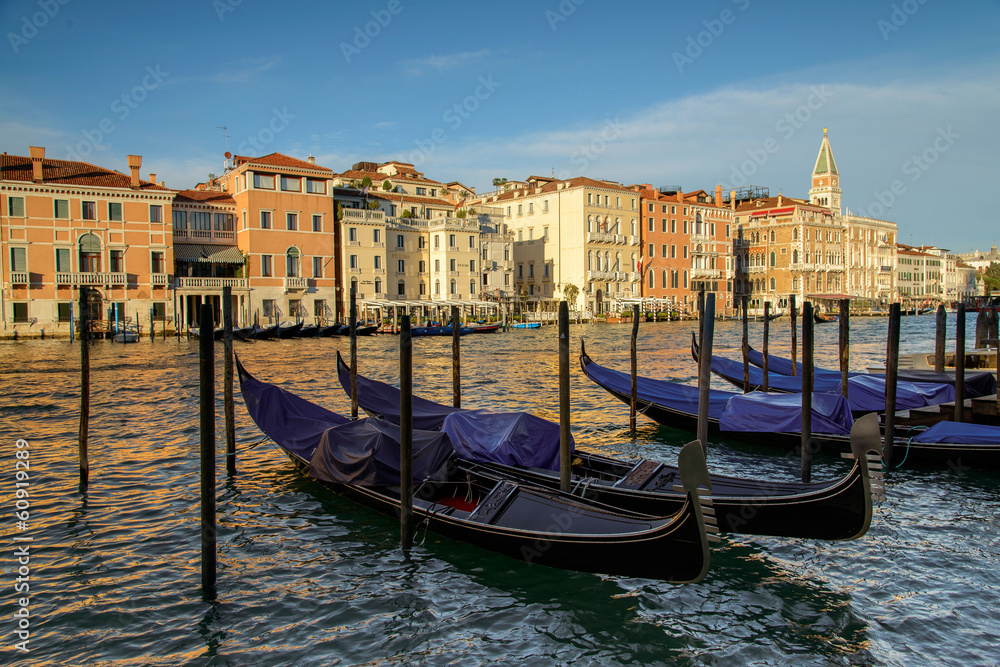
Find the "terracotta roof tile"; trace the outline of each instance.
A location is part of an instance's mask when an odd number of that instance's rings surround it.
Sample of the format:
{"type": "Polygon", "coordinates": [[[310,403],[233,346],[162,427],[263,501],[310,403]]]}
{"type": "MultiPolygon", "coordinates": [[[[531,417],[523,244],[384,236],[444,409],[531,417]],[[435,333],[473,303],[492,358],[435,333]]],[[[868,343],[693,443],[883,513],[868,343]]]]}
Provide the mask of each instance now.
{"type": "Polygon", "coordinates": [[[240,156],[238,155],[233,157],[237,165],[248,163],[268,166],[294,168],[299,169],[306,169],[333,173],[331,169],[314,164],[304,160],[300,160],[277,152],[271,154],[258,157],[240,156]]]}
{"type": "MultiPolygon", "coordinates": [[[[43,162],[43,179],[45,183],[131,189],[131,176],[84,162],[57,160],[45,158],[43,162]]],[[[30,157],[4,154],[0,158],[0,179],[5,180],[33,183],[33,169],[30,157]]],[[[169,189],[156,184],[140,180],[140,190],[169,192],[169,189]]]]}
{"type": "Polygon", "coordinates": [[[175,202],[195,202],[225,204],[235,205],[235,199],[228,193],[215,190],[181,190],[175,196],[175,202]]]}

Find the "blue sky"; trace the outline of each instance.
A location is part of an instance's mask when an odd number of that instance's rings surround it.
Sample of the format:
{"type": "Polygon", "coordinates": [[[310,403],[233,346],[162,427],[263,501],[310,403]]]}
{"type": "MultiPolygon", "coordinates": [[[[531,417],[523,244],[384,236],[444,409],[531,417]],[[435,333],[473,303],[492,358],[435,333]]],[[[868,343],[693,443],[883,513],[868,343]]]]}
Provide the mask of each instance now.
{"type": "Polygon", "coordinates": [[[257,0],[206,0],[161,3],[69,0],[4,0],[0,6],[0,88],[0,150],[27,155],[28,145],[43,145],[49,157],[79,159],[127,172],[126,154],[142,154],[144,175],[152,171],[171,188],[187,188],[222,168],[227,126],[231,152],[315,155],[318,163],[341,172],[357,161],[398,159],[413,162],[430,177],[490,190],[493,177],[523,179],[532,174],[580,175],[632,183],[711,189],[749,183],[804,198],[825,126],[842,176],[844,206],[898,222],[901,242],[934,244],[960,252],[987,247],[1000,235],[994,200],[1000,148],[995,122],[1000,116],[1000,4],[995,0],[812,3],[723,0],[696,3],[564,1],[486,3],[379,0],[375,2],[264,2],[257,0]]]}

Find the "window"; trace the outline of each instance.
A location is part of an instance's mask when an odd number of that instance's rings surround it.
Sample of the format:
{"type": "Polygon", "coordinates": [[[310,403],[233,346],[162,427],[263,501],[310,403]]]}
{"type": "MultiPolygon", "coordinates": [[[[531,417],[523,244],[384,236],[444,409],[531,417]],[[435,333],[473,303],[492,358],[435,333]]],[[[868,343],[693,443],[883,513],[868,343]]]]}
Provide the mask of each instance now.
{"type": "Polygon", "coordinates": [[[56,248],[56,272],[71,272],[72,270],[70,260],[70,248],[56,248]]]}
{"type": "Polygon", "coordinates": [[[313,278],[323,278],[323,257],[312,257],[313,269],[313,278]]]}
{"type": "Polygon", "coordinates": [[[382,280],[379,278],[375,278],[374,283],[374,290],[376,294],[381,294],[382,292],[382,280]]]}
{"type": "Polygon", "coordinates": [[[397,284],[397,295],[401,296],[405,296],[405,282],[400,280],[397,284]]]}
{"type": "Polygon", "coordinates": [[[418,249],[424,249],[426,246],[426,238],[422,236],[421,236],[419,237],[418,238],[418,249]]]}
{"type": "Polygon", "coordinates": [[[655,248],[654,244],[649,244],[648,252],[648,256],[651,258],[655,256],[655,248]]]}
{"type": "Polygon", "coordinates": [[[653,203],[649,203],[648,206],[648,212],[654,212],[654,205],[653,203]]]}
{"type": "Polygon", "coordinates": [[[440,280],[436,280],[435,283],[435,295],[440,295],[441,291],[440,290],[440,280]]]}
{"type": "Polygon", "coordinates": [[[96,202],[92,201],[81,201],[81,217],[85,220],[96,220],[96,202]]]}
{"type": "Polygon", "coordinates": [[[283,176],[280,177],[280,187],[282,191],[286,191],[301,192],[301,179],[283,176]]]}
{"type": "Polygon", "coordinates": [[[455,295],[453,294],[457,294],[457,281],[453,280],[450,283],[450,294],[455,295]]]}
{"type": "Polygon", "coordinates": [[[670,232],[672,233],[676,233],[676,219],[672,219],[671,221],[670,228],[670,232]]]}
{"type": "Polygon", "coordinates": [[[517,210],[517,214],[519,217],[523,215],[523,205],[519,204],[518,203],[517,210]]]}
{"type": "Polygon", "coordinates": [[[689,221],[685,220],[683,222],[683,233],[686,234],[688,233],[688,222],[689,221]]]}
{"type": "Polygon", "coordinates": [[[261,255],[261,273],[262,277],[271,277],[273,274],[272,259],[272,255],[261,255]]]}
{"type": "Polygon", "coordinates": [[[381,230],[379,229],[374,229],[373,232],[373,243],[376,244],[380,244],[381,242],[381,233],[380,235],[381,230]]]}
{"type": "Polygon", "coordinates": [[[187,231],[187,212],[175,210],[172,212],[173,228],[176,231],[187,231]]]}
{"type": "Polygon", "coordinates": [[[324,318],[326,315],[326,299],[314,299],[314,318],[324,318]]]}
{"type": "Polygon", "coordinates": [[[440,269],[440,260],[435,258],[434,263],[434,271],[439,273],[440,269]]]}
{"type": "Polygon", "coordinates": [[[683,274],[683,286],[685,289],[688,288],[688,271],[685,270],[683,274]]]}
{"type": "Polygon", "coordinates": [[[70,322],[72,318],[71,314],[72,310],[72,302],[57,303],[57,310],[58,322],[63,323],[70,322]]]}
{"type": "Polygon", "coordinates": [[[616,196],[616,207],[619,208],[621,207],[621,198],[616,196]]]}
{"type": "Polygon", "coordinates": [[[326,194],[326,180],[306,179],[306,192],[316,194],[326,194]]]}
{"type": "MultiPolygon", "coordinates": [[[[158,251],[151,252],[151,273],[156,273],[160,274],[165,273],[164,252],[158,251]]],[[[112,259],[115,251],[112,251],[112,259]]]]}
{"type": "Polygon", "coordinates": [[[422,280],[419,285],[419,294],[422,295],[426,295],[426,285],[422,280]]]}
{"type": "MultiPolygon", "coordinates": [[[[110,250],[110,271],[113,273],[121,273],[124,271],[123,264],[123,251],[119,250],[110,250]]],[[[151,271],[154,273],[159,273],[156,271],[151,271]]]]}
{"type": "Polygon", "coordinates": [[[775,291],[776,287],[776,280],[773,276],[771,279],[770,277],[770,289],[771,291],[775,291]]]}
{"type": "Polygon", "coordinates": [[[13,310],[14,323],[28,323],[28,304],[25,302],[16,302],[12,304],[13,310]]]}
{"type": "Polygon", "coordinates": [[[297,213],[286,213],[286,226],[287,230],[293,231],[297,229],[297,213]]]}
{"type": "Polygon", "coordinates": [[[449,247],[457,247],[456,239],[456,235],[454,234],[450,234],[449,237],[449,247]]]}
{"type": "Polygon", "coordinates": [[[427,191],[425,187],[416,187],[416,195],[421,196],[421,195],[425,196],[427,193],[427,191]]]}
{"type": "Polygon", "coordinates": [[[426,272],[426,263],[423,259],[418,262],[418,273],[423,274],[426,272]]]}
{"type": "Polygon", "coordinates": [[[300,273],[299,268],[300,251],[296,248],[292,247],[287,250],[286,255],[286,277],[299,277],[300,273]]]}
{"type": "Polygon", "coordinates": [[[523,265],[519,263],[518,268],[518,278],[521,279],[523,278],[523,265]]]}
{"type": "Polygon", "coordinates": [[[275,186],[274,180],[274,176],[255,172],[254,174],[253,181],[254,188],[261,189],[268,189],[273,190],[275,186]]]}
{"type": "Polygon", "coordinates": [[[149,221],[152,223],[163,223],[162,210],[162,205],[150,205],[149,210],[149,221]]]}
{"type": "Polygon", "coordinates": [[[312,214],[312,232],[322,232],[322,226],[323,216],[320,214],[312,214]]]}
{"type": "Polygon", "coordinates": [[[61,219],[69,219],[69,200],[55,199],[53,200],[54,208],[54,218],[61,219]]]}
{"type": "Polygon", "coordinates": [[[456,259],[450,259],[449,262],[449,270],[452,271],[456,271],[456,259]]]}
{"type": "Polygon", "coordinates": [[[653,288],[655,284],[654,282],[655,278],[655,271],[651,269],[650,270],[648,276],[648,284],[649,288],[653,288]]]}
{"type": "Polygon", "coordinates": [[[373,258],[373,268],[377,270],[382,268],[381,263],[381,259],[382,259],[381,255],[375,255],[373,258]]]}
{"type": "Polygon", "coordinates": [[[476,246],[475,239],[476,241],[475,236],[470,235],[469,238],[469,248],[473,248],[473,250],[476,246]]]}
{"type": "Polygon", "coordinates": [[[396,248],[399,249],[403,249],[405,245],[404,239],[404,235],[400,234],[398,234],[396,238],[396,248]]]}
{"type": "Polygon", "coordinates": [[[661,281],[662,288],[666,289],[668,286],[668,271],[664,269],[662,272],[662,276],[661,281]]]}
{"type": "Polygon", "coordinates": [[[217,231],[223,231],[232,232],[234,225],[234,217],[232,214],[224,213],[216,213],[214,216],[214,229],[217,231]]]}
{"type": "Polygon", "coordinates": [[[271,229],[271,219],[272,213],[269,211],[261,211],[260,213],[261,229],[271,229]]]}
{"type": "Polygon", "coordinates": [[[648,231],[653,232],[655,229],[654,217],[649,217],[648,220],[648,231]]]}
{"type": "Polygon", "coordinates": [[[683,246],[683,258],[686,259],[688,258],[688,246],[684,245],[686,246],[683,246]]]}
{"type": "Polygon", "coordinates": [[[543,267],[543,274],[545,278],[549,278],[549,265],[547,262],[543,267]]]}
{"type": "Polygon", "coordinates": [[[475,286],[476,286],[475,281],[470,281],[470,296],[474,295],[476,293],[475,286]]]}
{"type": "Polygon", "coordinates": [[[672,258],[676,258],[676,245],[671,245],[670,257],[672,258]]]}
{"type": "Polygon", "coordinates": [[[534,278],[534,264],[529,264],[529,279],[534,278]]]}
{"type": "Polygon", "coordinates": [[[13,272],[27,272],[26,259],[26,248],[20,247],[11,248],[11,265],[10,270],[13,272]]]}
{"type": "Polygon", "coordinates": [[[533,215],[533,202],[529,202],[528,205],[528,213],[529,215],[533,215]]]}
{"type": "Polygon", "coordinates": [[[775,252],[772,251],[770,254],[770,264],[771,268],[776,266],[776,256],[775,252]]]}
{"type": "Polygon", "coordinates": [[[405,260],[401,259],[397,260],[397,272],[401,274],[406,272],[405,271],[405,260]]]}
{"type": "Polygon", "coordinates": [[[358,255],[352,254],[349,258],[349,269],[359,269],[358,255]]]}
{"type": "Polygon", "coordinates": [[[242,210],[242,227],[244,230],[248,229],[247,216],[247,212],[244,208],[244,210],[242,210]]]}
{"type": "Polygon", "coordinates": [[[24,197],[8,197],[8,215],[12,217],[24,217],[24,197]]]}
{"type": "MultiPolygon", "coordinates": [[[[211,231],[211,214],[207,212],[191,212],[190,217],[190,227],[192,230],[211,231]]],[[[203,236],[209,236],[208,234],[203,236]]]]}
{"type": "Polygon", "coordinates": [[[661,247],[661,251],[663,259],[668,257],[668,253],[667,248],[669,247],[665,244],[664,243],[661,247]]]}
{"type": "Polygon", "coordinates": [[[274,299],[262,299],[262,308],[264,317],[271,318],[275,317],[274,299]]]}

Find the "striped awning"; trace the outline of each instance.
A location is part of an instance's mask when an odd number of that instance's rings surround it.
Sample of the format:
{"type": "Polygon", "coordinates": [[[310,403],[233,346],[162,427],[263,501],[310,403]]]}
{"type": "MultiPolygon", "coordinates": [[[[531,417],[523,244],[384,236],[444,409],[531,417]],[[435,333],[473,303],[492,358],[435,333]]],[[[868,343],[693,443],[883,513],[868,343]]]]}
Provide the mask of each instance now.
{"type": "Polygon", "coordinates": [[[175,259],[182,261],[195,262],[224,263],[243,264],[244,260],[242,253],[236,246],[213,246],[197,244],[174,244],[175,259]]]}

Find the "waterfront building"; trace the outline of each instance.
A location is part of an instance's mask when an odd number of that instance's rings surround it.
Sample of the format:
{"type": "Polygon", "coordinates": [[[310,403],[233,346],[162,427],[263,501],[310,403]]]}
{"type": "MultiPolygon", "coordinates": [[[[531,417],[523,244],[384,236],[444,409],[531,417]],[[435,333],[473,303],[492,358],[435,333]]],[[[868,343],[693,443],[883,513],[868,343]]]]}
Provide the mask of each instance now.
{"type": "Polygon", "coordinates": [[[613,312],[617,302],[641,297],[641,278],[638,265],[642,250],[639,232],[639,193],[616,182],[579,177],[566,180],[532,175],[524,182],[508,182],[498,191],[477,197],[472,203],[501,208],[504,222],[514,235],[514,290],[526,301],[543,308],[555,308],[556,302],[564,298],[565,289],[571,285],[578,289],[577,302],[569,304],[571,309],[585,309],[595,313],[613,312]]]}
{"type": "Polygon", "coordinates": [[[321,322],[334,319],[333,305],[340,295],[337,289],[334,201],[332,195],[333,171],[315,164],[315,159],[301,160],[279,153],[260,157],[235,156],[232,164],[220,178],[220,189],[232,197],[238,217],[236,224],[236,245],[246,260],[243,276],[248,280],[246,295],[241,294],[239,312],[251,322],[268,323],[298,320],[321,322]]]}
{"type": "Polygon", "coordinates": [[[944,264],[942,255],[946,252],[933,247],[915,247],[904,244],[898,244],[897,249],[899,299],[904,308],[909,308],[944,301],[943,264],[944,264]]]}
{"type": "Polygon", "coordinates": [[[636,187],[640,197],[641,221],[640,231],[641,243],[641,256],[638,269],[641,277],[641,297],[647,301],[646,310],[668,310],[675,308],[687,313],[693,287],[692,282],[691,229],[692,217],[683,199],[683,194],[673,189],[660,189],[644,184],[636,187]]]}
{"type": "Polygon", "coordinates": [[[153,173],[148,181],[140,179],[141,155],[128,155],[129,175],[83,162],[47,159],[44,147],[30,147],[30,156],[0,155],[0,319],[5,330],[68,332],[72,316],[79,316],[80,287],[92,287],[88,309],[90,320],[107,322],[117,316],[148,328],[151,316],[157,323],[170,323],[174,316],[172,299],[168,289],[174,257],[170,222],[174,192],[155,182],[153,173]]]}
{"type": "Polygon", "coordinates": [[[716,293],[716,312],[724,313],[728,309],[732,310],[739,306],[735,302],[733,279],[735,275],[734,260],[731,252],[733,223],[735,218],[734,211],[724,204],[721,185],[716,185],[714,198],[703,190],[683,194],[684,209],[691,213],[690,226],[691,265],[692,277],[691,291],[696,292],[702,289],[716,293]]]}

